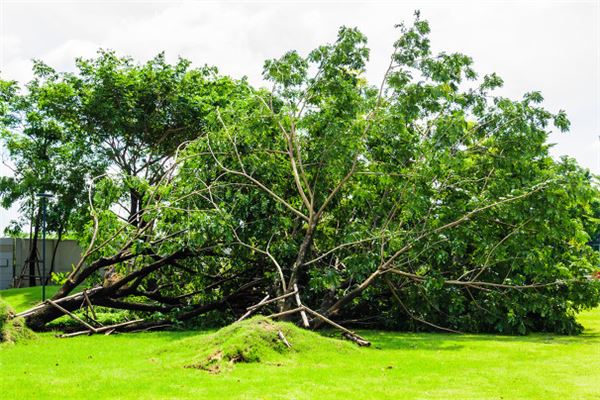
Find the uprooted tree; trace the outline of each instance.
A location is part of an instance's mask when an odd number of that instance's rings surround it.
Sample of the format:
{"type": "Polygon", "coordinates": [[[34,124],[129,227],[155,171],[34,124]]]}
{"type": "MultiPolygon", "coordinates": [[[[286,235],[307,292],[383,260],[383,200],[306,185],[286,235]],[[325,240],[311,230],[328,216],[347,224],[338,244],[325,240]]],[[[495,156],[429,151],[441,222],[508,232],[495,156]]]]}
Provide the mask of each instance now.
{"type": "MultiPolygon", "coordinates": [[[[276,316],[309,319],[312,327],[332,320],[395,328],[522,333],[540,329],[573,334],[580,329],[573,316],[578,310],[598,304],[600,285],[590,277],[598,264],[598,255],[587,244],[598,223],[594,216],[599,196],[590,174],[570,159],[552,160],[546,142],[551,124],[565,132],[570,125],[563,111],[553,115],[539,106],[542,96],[534,91],[517,101],[492,95],[503,81],[493,73],[478,80],[469,57],[456,53],[431,54],[427,23],[417,18],[412,27],[399,26],[400,33],[380,87],[371,86],[363,76],[369,53],[365,37],[356,29],[340,28],[336,42],[319,47],[305,57],[293,51],[265,63],[264,78],[272,83],[272,90],[252,88],[247,82],[218,78],[213,71],[182,82],[201,94],[180,98],[187,107],[169,107],[149,120],[144,110],[144,84],[138,80],[133,94],[107,101],[106,71],[88,66],[83,77],[65,74],[47,84],[73,85],[81,114],[70,118],[81,132],[91,131],[104,140],[116,167],[94,180],[89,188],[89,209],[92,220],[81,234],[85,254],[51,302],[22,313],[29,326],[37,329],[86,303],[129,310],[155,318],[127,326],[131,329],[184,321],[201,316],[223,324],[248,313],[259,303],[276,316]],[[105,104],[123,108],[117,119],[105,104]],[[117,209],[124,199],[130,200],[125,213],[117,209]],[[82,285],[89,290],[71,294],[82,285]],[[91,92],[99,103],[89,103],[91,92]]],[[[165,100],[159,96],[148,103],[156,105],[165,100]]]]}

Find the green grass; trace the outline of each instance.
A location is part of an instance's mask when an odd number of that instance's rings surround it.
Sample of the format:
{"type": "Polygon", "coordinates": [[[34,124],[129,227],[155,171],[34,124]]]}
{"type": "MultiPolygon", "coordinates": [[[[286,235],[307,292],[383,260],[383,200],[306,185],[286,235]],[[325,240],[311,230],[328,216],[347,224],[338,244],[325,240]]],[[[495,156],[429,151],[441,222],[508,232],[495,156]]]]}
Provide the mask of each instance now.
{"type": "MultiPolygon", "coordinates": [[[[42,298],[42,289],[41,285],[36,287],[19,289],[12,289],[0,290],[0,296],[6,299],[14,309],[18,312],[24,311],[40,302],[42,298]]],[[[49,298],[54,295],[59,288],[59,286],[46,286],[46,298],[49,298]]]]}
{"type": "Polygon", "coordinates": [[[30,339],[34,337],[34,333],[25,326],[25,321],[21,318],[12,318],[15,312],[10,305],[0,298],[0,344],[3,343],[11,344],[30,339]]]}
{"type": "MultiPolygon", "coordinates": [[[[356,349],[353,344],[347,341],[328,337],[298,327],[291,323],[273,321],[263,316],[254,317],[222,328],[214,333],[200,336],[194,336],[175,345],[174,347],[195,348],[193,359],[185,367],[200,369],[214,373],[220,373],[232,370],[238,363],[266,363],[270,365],[287,365],[290,358],[298,352],[302,353],[312,351],[317,348],[323,349],[327,348],[334,349],[341,353],[351,351],[356,349]],[[290,349],[277,334],[281,333],[288,342],[294,344],[290,349]]],[[[162,353],[174,350],[165,348],[162,353]]]]}
{"type": "MultiPolygon", "coordinates": [[[[586,329],[580,336],[562,336],[539,334],[522,337],[486,335],[419,334],[376,331],[362,331],[362,335],[372,340],[373,346],[369,348],[324,345],[320,340],[314,344],[302,342],[302,351],[294,351],[260,363],[237,364],[228,371],[218,374],[185,367],[199,358],[212,341],[210,332],[154,332],[122,335],[78,337],[69,339],[57,339],[50,333],[41,334],[38,339],[11,346],[0,345],[0,399],[73,399],[77,398],[118,399],[437,399],[600,399],[600,308],[580,314],[580,319],[586,329]]],[[[23,300],[18,292],[0,292],[17,309],[23,300]]]]}

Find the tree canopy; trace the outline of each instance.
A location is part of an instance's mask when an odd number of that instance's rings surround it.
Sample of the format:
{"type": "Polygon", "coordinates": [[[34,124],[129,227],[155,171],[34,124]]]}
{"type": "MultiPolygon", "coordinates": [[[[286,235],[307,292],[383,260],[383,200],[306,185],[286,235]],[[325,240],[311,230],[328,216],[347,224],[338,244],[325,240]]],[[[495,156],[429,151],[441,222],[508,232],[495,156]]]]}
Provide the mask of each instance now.
{"type": "MultiPolygon", "coordinates": [[[[78,61],[79,74],[59,74],[52,84],[66,85],[71,93],[51,116],[66,124],[72,121],[80,138],[107,167],[106,173],[91,183],[90,221],[79,237],[88,251],[55,297],[65,308],[76,308],[80,298],[67,295],[80,284],[96,286],[88,297],[95,304],[163,316],[166,320],[184,321],[204,315],[206,321],[224,323],[240,316],[267,294],[283,298],[265,307],[282,316],[303,309],[313,312],[312,327],[333,319],[393,328],[518,333],[540,330],[573,333],[580,329],[573,316],[579,310],[599,304],[600,284],[590,277],[598,268],[598,254],[587,244],[597,228],[598,191],[589,172],[568,158],[552,159],[547,141],[552,126],[566,132],[570,125],[564,112],[553,114],[543,108],[541,93],[529,92],[518,101],[493,95],[503,80],[493,73],[479,78],[469,57],[459,53],[431,53],[428,23],[417,17],[412,26],[400,26],[383,82],[375,86],[363,78],[369,55],[366,37],[355,28],[341,27],[336,42],[320,46],[305,56],[293,50],[264,64],[264,76],[272,89],[253,88],[246,82],[219,76],[214,68],[190,69],[187,60],[169,66],[161,55],[141,66],[104,51],[97,60],[78,61]],[[124,197],[132,203],[125,218],[117,208],[124,197]]],[[[48,304],[27,315],[30,326],[39,327],[61,314],[48,304]]]]}

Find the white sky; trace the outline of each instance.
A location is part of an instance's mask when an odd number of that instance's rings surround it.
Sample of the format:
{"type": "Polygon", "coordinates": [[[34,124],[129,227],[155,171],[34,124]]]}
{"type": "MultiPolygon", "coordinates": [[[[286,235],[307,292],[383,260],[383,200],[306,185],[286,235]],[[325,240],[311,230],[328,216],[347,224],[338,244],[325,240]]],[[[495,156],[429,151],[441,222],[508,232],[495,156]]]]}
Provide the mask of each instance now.
{"type": "MultiPolygon", "coordinates": [[[[481,74],[496,72],[506,81],[500,94],[518,99],[526,91],[540,90],[545,98],[545,106],[552,111],[566,110],[572,122],[571,133],[551,135],[554,155],[566,154],[576,158],[580,164],[598,173],[600,122],[600,0],[576,1],[450,1],[296,2],[274,1],[251,2],[177,1],[34,1],[0,0],[0,78],[26,82],[31,76],[31,59],[41,59],[60,70],[72,70],[75,56],[93,57],[98,48],[109,48],[143,62],[164,49],[170,61],[180,56],[190,59],[196,65],[217,65],[222,72],[238,78],[246,74],[252,83],[260,85],[263,61],[280,55],[291,48],[306,52],[323,43],[334,41],[339,25],[358,26],[368,37],[372,53],[367,76],[375,83],[382,77],[396,33],[393,26],[402,21],[411,22],[414,9],[420,9],[423,18],[430,21],[432,45],[435,51],[458,51],[474,57],[476,70],[481,74]]],[[[0,232],[15,215],[15,210],[0,210],[0,232]]],[[[10,174],[6,167],[0,165],[0,174],[10,174]]]]}

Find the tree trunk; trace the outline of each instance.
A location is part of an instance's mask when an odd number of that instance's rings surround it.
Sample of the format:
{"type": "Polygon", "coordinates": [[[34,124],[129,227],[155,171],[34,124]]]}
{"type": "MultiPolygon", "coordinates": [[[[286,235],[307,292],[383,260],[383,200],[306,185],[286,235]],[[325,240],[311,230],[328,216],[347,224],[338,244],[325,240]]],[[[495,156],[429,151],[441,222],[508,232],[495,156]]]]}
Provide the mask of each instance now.
{"type": "Polygon", "coordinates": [[[57,233],[57,240],[54,248],[52,254],[50,269],[49,270],[45,280],[45,283],[47,286],[55,269],[55,262],[58,248],[62,240],[63,230],[63,225],[61,224],[57,233]]]}
{"type": "Polygon", "coordinates": [[[36,278],[36,272],[38,260],[37,243],[39,234],[40,226],[40,211],[39,208],[35,218],[35,221],[31,221],[34,223],[34,228],[33,237],[30,238],[30,251],[27,260],[29,275],[29,286],[33,287],[37,285],[36,278]]]}
{"type": "MultiPolygon", "coordinates": [[[[290,277],[287,286],[288,288],[292,288],[299,283],[298,282],[300,271],[304,264],[306,255],[308,254],[312,245],[312,241],[316,227],[317,221],[313,219],[309,223],[308,229],[305,235],[298,252],[297,257],[293,265],[290,277]]],[[[280,311],[289,310],[296,307],[294,299],[288,297],[283,303],[283,307],[280,311]]]]}
{"type": "MultiPolygon", "coordinates": [[[[36,331],[43,330],[46,324],[65,314],[47,302],[40,307],[32,311],[32,313],[25,316],[25,319],[27,326],[36,331]]],[[[83,293],[78,293],[70,298],[60,301],[60,306],[71,312],[79,309],[85,300],[83,293]]],[[[97,294],[96,292],[88,295],[91,301],[97,294]]]]}
{"type": "Polygon", "coordinates": [[[128,221],[133,225],[137,227],[139,219],[140,201],[140,197],[138,193],[134,189],[130,189],[130,207],[128,221]]]}
{"type": "Polygon", "coordinates": [[[306,255],[310,250],[312,245],[312,241],[317,224],[317,220],[309,221],[308,229],[305,235],[298,252],[297,257],[292,268],[291,274],[287,287],[293,287],[293,285],[298,283],[298,277],[301,269],[304,263],[306,255]]]}

